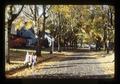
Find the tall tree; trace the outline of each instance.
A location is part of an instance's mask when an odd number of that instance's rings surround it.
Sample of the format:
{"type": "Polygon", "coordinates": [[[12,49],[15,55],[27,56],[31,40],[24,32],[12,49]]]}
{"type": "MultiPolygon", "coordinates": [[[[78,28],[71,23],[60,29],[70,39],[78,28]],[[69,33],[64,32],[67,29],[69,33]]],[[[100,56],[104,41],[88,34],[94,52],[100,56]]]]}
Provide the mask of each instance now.
{"type": "Polygon", "coordinates": [[[47,11],[49,10],[51,6],[49,5],[26,5],[23,12],[25,16],[32,20],[33,21],[34,21],[36,29],[37,28],[38,42],[37,41],[38,45],[37,43],[36,48],[37,56],[41,56],[41,50],[43,42],[44,41],[40,38],[44,38],[45,26],[45,21],[47,17],[46,16],[47,11]]]}
{"type": "MultiPolygon", "coordinates": [[[[104,40],[107,39],[106,35],[107,31],[105,27],[108,27],[105,25],[107,25],[112,21],[108,21],[107,16],[108,18],[107,13],[107,9],[103,10],[101,5],[57,5],[59,6],[53,5],[52,9],[51,10],[51,16],[54,15],[54,18],[51,17],[52,19],[51,23],[54,22],[56,27],[55,26],[53,30],[51,31],[55,30],[55,33],[58,31],[58,35],[57,33],[56,36],[59,41],[58,37],[59,39],[59,34],[62,30],[62,36],[61,43],[65,42],[67,38],[67,43],[69,46],[69,42],[71,46],[75,45],[75,42],[77,45],[78,40],[81,40],[81,44],[84,43],[89,43],[87,44],[95,43],[97,43],[95,44],[99,46],[95,49],[99,49],[102,44],[103,42],[104,44],[104,40]],[[60,27],[59,26],[59,13],[61,14],[60,21],[60,27]],[[61,26],[61,30],[57,31],[56,28],[57,28],[58,29],[60,28],[61,26]],[[57,27],[56,25],[57,23],[57,27]],[[65,37],[65,39],[63,38],[65,37]]],[[[108,6],[107,6],[108,8],[110,7],[108,6]]]]}
{"type": "Polygon", "coordinates": [[[24,7],[24,5],[21,5],[23,6],[18,9],[20,10],[16,12],[16,6],[14,5],[9,5],[7,6],[6,7],[6,25],[5,23],[6,27],[6,32],[5,30],[6,34],[5,32],[5,38],[6,42],[5,40],[5,45],[6,51],[5,49],[6,53],[5,51],[6,55],[6,62],[9,63],[10,63],[10,53],[9,55],[10,47],[10,42],[9,44],[10,40],[10,33],[12,25],[12,23],[19,15],[23,9],[24,7]],[[7,46],[8,46],[8,47],[7,48],[7,46]]]}

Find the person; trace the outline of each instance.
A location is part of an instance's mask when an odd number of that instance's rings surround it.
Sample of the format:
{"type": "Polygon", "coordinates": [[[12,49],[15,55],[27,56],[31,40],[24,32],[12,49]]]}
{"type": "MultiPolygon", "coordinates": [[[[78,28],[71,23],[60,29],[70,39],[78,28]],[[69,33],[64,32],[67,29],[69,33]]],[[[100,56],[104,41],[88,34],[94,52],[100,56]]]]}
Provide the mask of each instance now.
{"type": "Polygon", "coordinates": [[[27,66],[31,67],[32,63],[32,57],[33,53],[31,52],[29,52],[27,51],[25,58],[24,64],[27,66]]]}
{"type": "Polygon", "coordinates": [[[25,57],[25,59],[24,64],[28,66],[30,61],[30,56],[28,50],[25,57]]]}
{"type": "Polygon", "coordinates": [[[37,61],[37,58],[36,53],[29,52],[27,51],[25,58],[24,64],[29,67],[31,67],[35,65],[37,61]]]}
{"type": "Polygon", "coordinates": [[[37,58],[36,53],[33,53],[32,60],[32,66],[34,66],[36,64],[37,60],[37,58]]]}

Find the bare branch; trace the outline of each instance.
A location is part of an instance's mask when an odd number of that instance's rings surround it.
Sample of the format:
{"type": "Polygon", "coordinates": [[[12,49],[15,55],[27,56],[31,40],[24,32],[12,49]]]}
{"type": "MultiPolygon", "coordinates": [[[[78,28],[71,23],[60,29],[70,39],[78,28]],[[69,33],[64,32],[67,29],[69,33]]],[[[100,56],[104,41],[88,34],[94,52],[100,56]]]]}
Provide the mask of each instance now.
{"type": "Polygon", "coordinates": [[[39,14],[38,9],[39,9],[36,5],[36,15],[39,16],[39,15],[38,12],[39,14]]]}
{"type": "Polygon", "coordinates": [[[23,5],[20,10],[16,15],[16,16],[13,17],[12,20],[13,21],[17,18],[23,9],[24,7],[24,5],[23,5]]]}
{"type": "Polygon", "coordinates": [[[36,23],[37,18],[36,14],[37,10],[36,12],[37,8],[35,4],[34,9],[34,13],[35,11],[34,17],[36,23]]]}
{"type": "Polygon", "coordinates": [[[34,13],[30,5],[29,7],[30,9],[32,14],[34,15],[34,13]]]}
{"type": "Polygon", "coordinates": [[[33,20],[32,16],[31,19],[30,16],[28,14],[24,13],[26,17],[30,18],[29,19],[33,20]]]}
{"type": "Polygon", "coordinates": [[[34,18],[34,17],[25,11],[22,12],[32,18],[34,18]]]}
{"type": "Polygon", "coordinates": [[[47,11],[49,11],[52,7],[52,6],[51,4],[49,8],[47,7],[48,8],[47,11]]]}

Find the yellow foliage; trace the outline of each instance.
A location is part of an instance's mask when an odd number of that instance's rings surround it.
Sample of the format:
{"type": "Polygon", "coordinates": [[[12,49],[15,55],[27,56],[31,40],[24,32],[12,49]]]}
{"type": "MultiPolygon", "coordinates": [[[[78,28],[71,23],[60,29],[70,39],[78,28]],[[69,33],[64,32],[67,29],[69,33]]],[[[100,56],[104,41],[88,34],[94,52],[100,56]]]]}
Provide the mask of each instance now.
{"type": "Polygon", "coordinates": [[[15,30],[18,30],[16,29],[20,30],[21,26],[23,23],[22,19],[20,17],[15,24],[15,30]]]}
{"type": "Polygon", "coordinates": [[[26,25],[25,24],[26,29],[30,29],[32,27],[33,23],[32,21],[28,21],[26,25]]]}
{"type": "MultiPolygon", "coordinates": [[[[19,31],[24,24],[24,21],[20,18],[18,18],[17,22],[15,24],[15,30],[17,30],[18,29],[19,31]]],[[[32,27],[33,23],[30,19],[25,26],[26,29],[30,29],[32,27]]]]}
{"type": "Polygon", "coordinates": [[[66,16],[66,17],[70,17],[70,14],[69,16],[71,6],[69,5],[55,5],[53,9],[54,12],[62,14],[66,16]]]}
{"type": "Polygon", "coordinates": [[[100,20],[102,20],[102,17],[97,18],[100,20]]]}
{"type": "Polygon", "coordinates": [[[20,24],[18,23],[16,24],[15,25],[15,30],[19,29],[17,30],[19,30],[20,28],[20,24]]]}
{"type": "Polygon", "coordinates": [[[81,30],[84,34],[85,32],[85,31],[82,27],[81,30]]]}

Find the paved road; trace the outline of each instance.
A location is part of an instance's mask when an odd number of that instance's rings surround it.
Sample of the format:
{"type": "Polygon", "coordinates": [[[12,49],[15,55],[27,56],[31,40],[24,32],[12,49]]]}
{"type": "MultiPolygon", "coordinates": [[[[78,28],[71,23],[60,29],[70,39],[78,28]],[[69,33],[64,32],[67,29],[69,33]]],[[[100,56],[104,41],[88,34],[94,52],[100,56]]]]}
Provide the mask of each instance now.
{"type": "Polygon", "coordinates": [[[92,78],[90,77],[97,78],[112,78],[114,73],[114,62],[112,62],[114,58],[114,56],[113,54],[108,56],[104,57],[101,56],[96,54],[97,53],[93,53],[87,52],[89,53],[83,52],[84,53],[80,52],[81,53],[69,53],[64,56],[60,56],[49,60],[45,62],[39,64],[34,67],[35,68],[30,69],[26,68],[28,69],[23,70],[12,75],[6,77],[17,78],[60,78],[58,79],[63,78],[92,78]]]}

